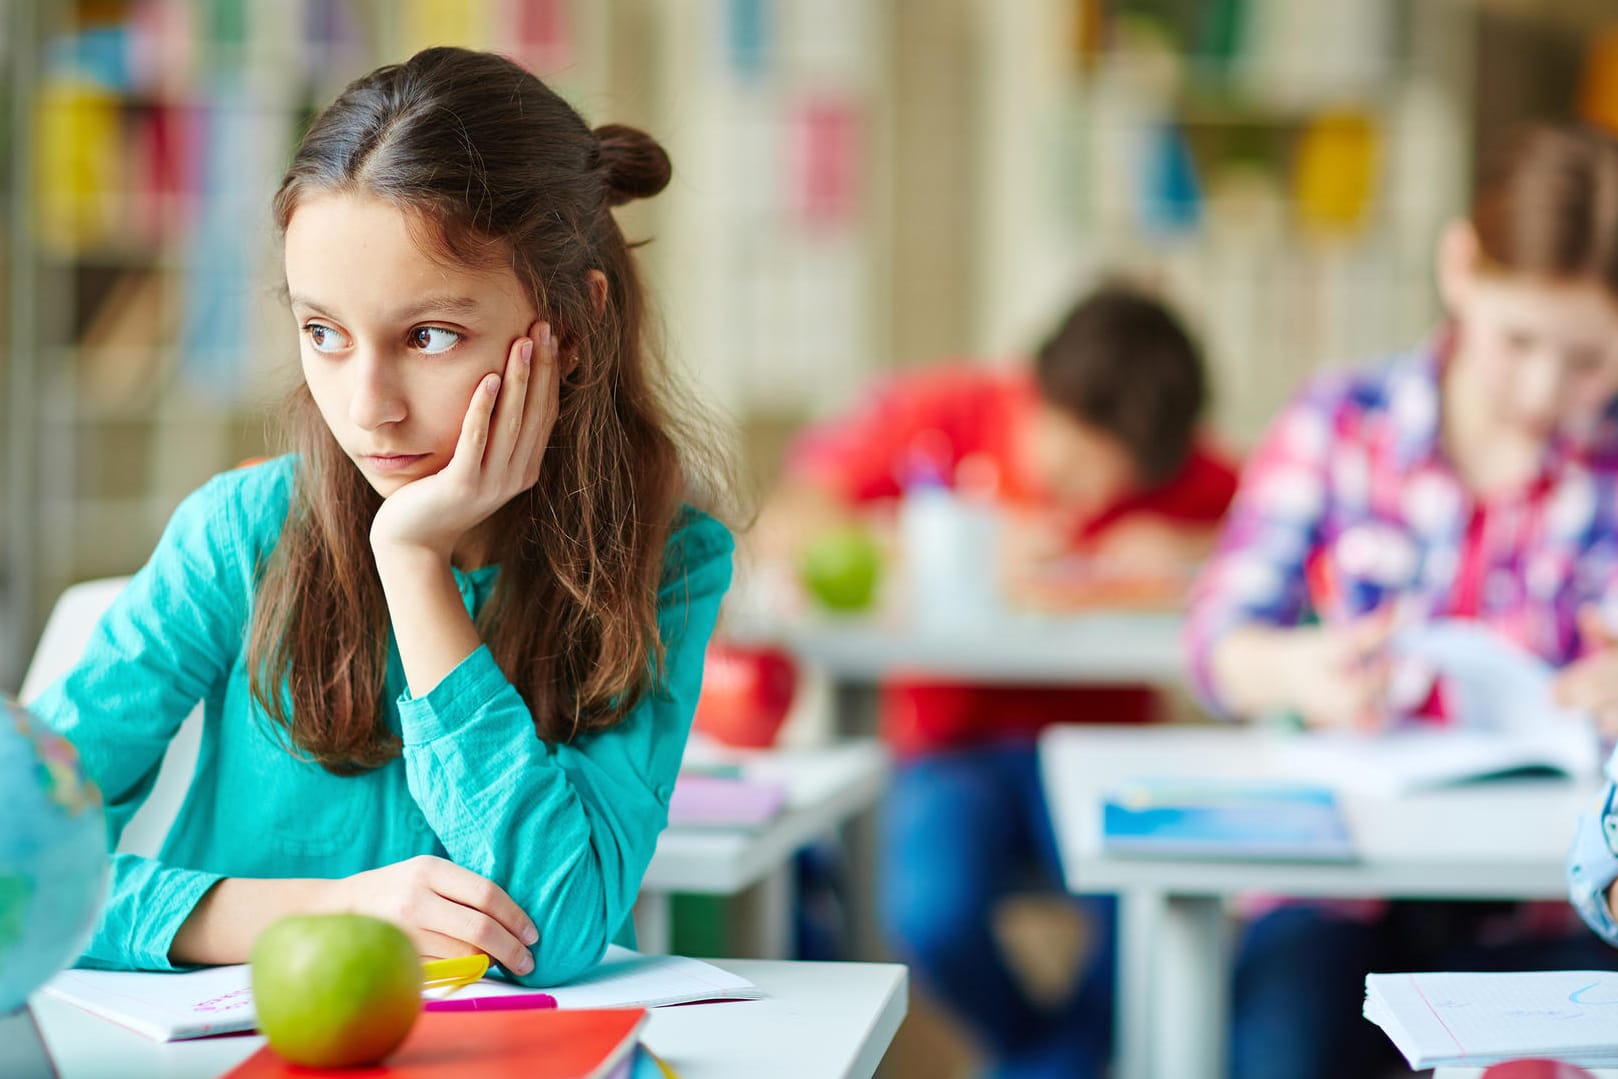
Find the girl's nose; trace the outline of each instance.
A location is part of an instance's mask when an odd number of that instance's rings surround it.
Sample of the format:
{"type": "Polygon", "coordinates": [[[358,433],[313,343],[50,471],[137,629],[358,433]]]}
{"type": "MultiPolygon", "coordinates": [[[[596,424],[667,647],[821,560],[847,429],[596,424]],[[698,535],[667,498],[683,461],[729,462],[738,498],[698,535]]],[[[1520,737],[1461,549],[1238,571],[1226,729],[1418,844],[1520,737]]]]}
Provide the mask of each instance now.
{"type": "Polygon", "coordinates": [[[354,375],[349,406],[350,420],[362,430],[373,430],[403,420],[407,411],[404,398],[392,376],[391,365],[371,350],[359,349],[353,358],[352,368],[354,375]]]}

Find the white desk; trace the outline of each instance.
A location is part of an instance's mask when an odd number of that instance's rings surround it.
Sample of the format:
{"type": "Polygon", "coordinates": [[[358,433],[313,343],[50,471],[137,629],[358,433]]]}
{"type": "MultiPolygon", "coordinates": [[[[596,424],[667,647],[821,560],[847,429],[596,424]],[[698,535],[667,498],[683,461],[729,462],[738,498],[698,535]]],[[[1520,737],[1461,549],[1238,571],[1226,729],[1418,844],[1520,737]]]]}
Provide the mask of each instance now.
{"type": "MultiPolygon", "coordinates": [[[[770,995],[766,1000],[693,1005],[653,1010],[643,1042],[687,1079],[870,1079],[907,1012],[908,992],[906,968],[897,965],[718,960],[716,964],[748,978],[770,995]]],[[[211,1079],[230,1069],[264,1044],[260,1036],[235,1036],[166,1044],[154,1042],[54,998],[35,996],[32,1006],[64,1079],[211,1079]]]]}
{"type": "Polygon", "coordinates": [[[872,808],[884,788],[889,766],[887,752],[874,740],[857,740],[822,748],[757,751],[703,751],[694,746],[687,759],[736,762],[746,777],[783,784],[789,793],[785,810],[767,825],[757,830],[669,828],[662,834],[643,880],[635,914],[639,949],[648,952],[666,952],[669,947],[669,897],[676,893],[732,896],[762,882],[761,909],[751,950],[760,957],[784,958],[789,931],[791,879],[790,860],[796,850],[872,808]]]}
{"type": "Polygon", "coordinates": [[[1068,889],[1076,893],[1117,893],[1120,897],[1118,1077],[1122,1079],[1215,1077],[1224,1071],[1229,979],[1224,899],[1243,892],[1318,897],[1565,899],[1564,859],[1579,813],[1594,795],[1594,782],[1521,781],[1459,788],[1386,801],[1344,793],[1342,802],[1362,858],[1352,866],[1109,858],[1101,849],[1099,795],[1123,778],[1223,777],[1261,779],[1282,775],[1276,758],[1281,735],[1247,729],[1052,727],[1041,738],[1041,768],[1068,889]]]}
{"type": "Polygon", "coordinates": [[[857,616],[843,617],[816,615],[777,620],[737,620],[727,623],[727,635],[740,642],[779,644],[840,682],[875,682],[892,675],[935,677],[978,683],[1059,685],[1169,683],[1184,680],[1180,614],[1168,612],[1099,612],[1063,616],[1010,613],[953,630],[857,616]]]}

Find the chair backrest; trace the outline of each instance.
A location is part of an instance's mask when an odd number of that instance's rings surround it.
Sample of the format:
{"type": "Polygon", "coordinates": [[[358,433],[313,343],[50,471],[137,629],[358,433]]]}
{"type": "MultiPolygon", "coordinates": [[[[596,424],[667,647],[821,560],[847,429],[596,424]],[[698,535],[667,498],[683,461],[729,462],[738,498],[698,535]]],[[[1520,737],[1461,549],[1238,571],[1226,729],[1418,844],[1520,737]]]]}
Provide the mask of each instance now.
{"type": "Polygon", "coordinates": [[[78,661],[97,623],[116,597],[127,586],[128,578],[119,577],[89,581],[71,586],[60,596],[49,617],[24,678],[21,693],[22,703],[29,704],[49,685],[61,677],[78,661]]]}
{"type": "MultiPolygon", "coordinates": [[[[24,678],[20,699],[28,705],[79,661],[93,631],[103,614],[128,583],[128,578],[109,578],[76,584],[64,591],[51,613],[24,678]]],[[[117,850],[155,858],[179,810],[194,774],[203,721],[200,704],[185,720],[166,750],[153,791],[122,832],[117,850]]]]}

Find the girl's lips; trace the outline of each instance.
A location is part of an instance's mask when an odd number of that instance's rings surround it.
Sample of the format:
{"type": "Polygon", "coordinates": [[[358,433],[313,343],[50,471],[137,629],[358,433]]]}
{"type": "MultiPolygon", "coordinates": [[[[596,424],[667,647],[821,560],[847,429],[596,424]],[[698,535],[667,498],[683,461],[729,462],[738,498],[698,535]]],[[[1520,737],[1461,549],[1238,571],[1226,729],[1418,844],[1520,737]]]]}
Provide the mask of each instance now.
{"type": "Polygon", "coordinates": [[[425,459],[426,454],[408,454],[406,455],[365,455],[364,459],[368,466],[379,472],[396,472],[406,470],[425,459]]]}

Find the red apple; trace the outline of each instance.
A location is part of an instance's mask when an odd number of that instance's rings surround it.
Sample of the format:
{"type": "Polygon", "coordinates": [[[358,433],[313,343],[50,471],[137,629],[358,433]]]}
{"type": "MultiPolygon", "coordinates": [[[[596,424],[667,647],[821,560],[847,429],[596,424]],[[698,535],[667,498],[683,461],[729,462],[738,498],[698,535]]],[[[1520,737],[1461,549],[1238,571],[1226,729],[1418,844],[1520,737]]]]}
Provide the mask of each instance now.
{"type": "Polygon", "coordinates": [[[789,653],[776,647],[750,647],[714,640],[708,647],[702,688],[694,719],[694,728],[721,742],[735,746],[760,748],[772,745],[791,707],[797,684],[797,665],[789,653]]]}

